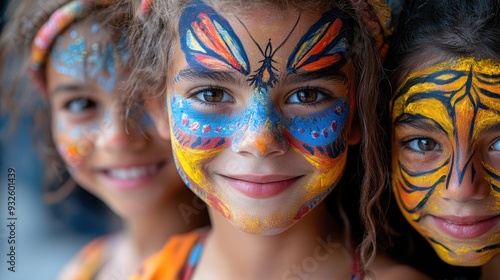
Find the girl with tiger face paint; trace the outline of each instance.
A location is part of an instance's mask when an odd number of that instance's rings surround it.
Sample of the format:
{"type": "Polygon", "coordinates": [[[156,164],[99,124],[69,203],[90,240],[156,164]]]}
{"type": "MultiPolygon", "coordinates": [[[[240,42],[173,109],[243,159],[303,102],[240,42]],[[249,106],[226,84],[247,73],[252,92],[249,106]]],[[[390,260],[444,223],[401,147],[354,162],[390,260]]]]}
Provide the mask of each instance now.
{"type": "Polygon", "coordinates": [[[497,11],[499,7],[497,0],[485,3],[461,1],[427,1],[416,9],[402,28],[394,46],[394,57],[400,67],[392,73],[395,89],[391,102],[392,140],[392,178],[393,190],[401,211],[410,224],[429,242],[441,259],[450,264],[461,266],[478,266],[485,265],[483,273],[486,277],[500,273],[490,271],[494,262],[499,262],[500,239],[500,54],[498,47],[500,26],[491,10],[497,11]],[[430,33],[428,24],[434,27],[430,33]]]}

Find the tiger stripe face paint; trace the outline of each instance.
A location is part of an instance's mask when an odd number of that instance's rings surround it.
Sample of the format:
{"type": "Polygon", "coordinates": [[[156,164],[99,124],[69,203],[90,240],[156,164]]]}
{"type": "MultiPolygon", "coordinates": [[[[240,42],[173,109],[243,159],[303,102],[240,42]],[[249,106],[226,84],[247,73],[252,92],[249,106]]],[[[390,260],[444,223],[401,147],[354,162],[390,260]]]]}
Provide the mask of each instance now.
{"type": "Polygon", "coordinates": [[[393,188],[401,210],[406,218],[429,242],[442,259],[451,264],[465,266],[474,266],[483,265],[500,252],[500,85],[500,64],[491,60],[477,60],[473,58],[461,58],[453,61],[441,63],[411,74],[397,91],[392,101],[393,141],[393,188]]]}
{"type": "Polygon", "coordinates": [[[172,84],[168,90],[168,107],[174,152],[181,175],[188,186],[206,202],[242,230],[253,233],[270,234],[285,230],[319,204],[339,181],[345,165],[350,123],[354,109],[355,71],[349,56],[352,36],[350,19],[338,9],[321,14],[307,14],[291,13],[279,21],[265,13],[257,15],[222,13],[199,1],[184,10],[179,23],[180,46],[183,56],[175,58],[172,84]]]}

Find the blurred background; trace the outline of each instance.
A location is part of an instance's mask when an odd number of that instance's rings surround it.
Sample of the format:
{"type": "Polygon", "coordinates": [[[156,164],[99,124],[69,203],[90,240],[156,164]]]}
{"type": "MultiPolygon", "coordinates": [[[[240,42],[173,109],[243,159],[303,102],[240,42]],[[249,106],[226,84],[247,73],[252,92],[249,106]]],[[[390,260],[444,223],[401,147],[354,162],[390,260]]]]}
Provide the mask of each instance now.
{"type": "MultiPolygon", "coordinates": [[[[50,280],[55,279],[62,268],[78,251],[83,245],[95,237],[117,229],[119,225],[117,220],[104,204],[90,194],[78,187],[57,203],[49,204],[43,199],[44,187],[44,172],[58,172],[53,168],[44,166],[35,148],[36,138],[32,132],[35,119],[33,107],[42,100],[31,100],[30,104],[22,108],[22,115],[13,120],[4,110],[0,112],[0,263],[0,280],[25,280],[29,279],[50,280]],[[16,189],[15,202],[16,206],[15,213],[16,220],[15,237],[16,255],[15,272],[9,271],[9,247],[8,240],[10,229],[6,226],[11,222],[7,220],[8,174],[8,168],[15,168],[16,189]]],[[[16,74],[15,70],[19,64],[22,57],[9,56],[6,67],[7,71],[0,76],[0,98],[10,82],[16,74]]],[[[5,22],[7,5],[9,1],[3,0],[0,3],[0,32],[5,22]]],[[[15,94],[21,98],[25,89],[21,88],[15,94]]],[[[36,1],[34,0],[14,0],[19,1],[36,1]]],[[[52,186],[55,190],[61,186],[52,186]]],[[[0,99],[1,104],[6,101],[0,99]]]]}

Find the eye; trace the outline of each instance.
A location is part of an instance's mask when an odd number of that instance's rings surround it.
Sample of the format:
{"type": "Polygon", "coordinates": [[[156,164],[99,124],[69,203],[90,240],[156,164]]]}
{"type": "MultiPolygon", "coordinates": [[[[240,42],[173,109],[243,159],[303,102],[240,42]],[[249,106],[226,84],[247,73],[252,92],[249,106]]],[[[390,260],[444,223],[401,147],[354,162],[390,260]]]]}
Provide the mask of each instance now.
{"type": "Polygon", "coordinates": [[[193,96],[197,99],[203,102],[212,103],[233,102],[235,102],[234,101],[233,97],[224,90],[225,89],[210,87],[212,88],[207,88],[197,91],[193,96]]]}
{"type": "Polygon", "coordinates": [[[407,141],[405,144],[405,146],[412,150],[416,152],[428,152],[432,151],[441,150],[441,147],[437,142],[430,138],[417,138],[407,141]]]}
{"type": "Polygon", "coordinates": [[[316,103],[321,101],[329,97],[327,94],[317,89],[310,89],[306,88],[304,89],[300,89],[294,92],[287,98],[286,103],[298,103],[307,104],[316,103]]]}
{"type": "Polygon", "coordinates": [[[500,151],[500,139],[496,139],[494,143],[490,146],[490,150],[496,151],[500,151]]]}
{"type": "Polygon", "coordinates": [[[72,113],[82,113],[87,110],[90,110],[96,108],[97,103],[90,99],[86,98],[76,98],[67,102],[64,107],[66,110],[72,113]]]}

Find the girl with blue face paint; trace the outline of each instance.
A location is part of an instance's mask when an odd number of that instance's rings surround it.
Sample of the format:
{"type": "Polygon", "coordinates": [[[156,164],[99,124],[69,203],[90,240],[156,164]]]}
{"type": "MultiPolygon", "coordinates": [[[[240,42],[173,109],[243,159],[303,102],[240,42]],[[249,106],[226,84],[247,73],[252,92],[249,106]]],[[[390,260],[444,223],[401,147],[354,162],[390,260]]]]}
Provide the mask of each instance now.
{"type": "MultiPolygon", "coordinates": [[[[371,163],[381,157],[375,140],[377,89],[380,54],[373,43],[383,31],[368,3],[362,2],[289,1],[285,4],[275,1],[148,1],[151,8],[144,14],[145,22],[135,46],[143,56],[137,68],[159,75],[167,81],[164,101],[150,104],[157,128],[163,137],[171,137],[178,170],[187,186],[207,203],[213,227],[210,231],[199,231],[172,239],[160,253],[146,262],[141,272],[133,279],[362,279],[366,269],[382,279],[417,279],[421,274],[380,255],[366,262],[369,254],[364,246],[359,252],[357,243],[351,239],[349,222],[359,222],[359,214],[353,220],[334,218],[328,211],[324,200],[334,189],[358,187],[340,184],[347,164],[349,146],[357,145],[364,135],[363,146],[371,163]],[[375,37],[370,37],[366,24],[371,26],[375,37]],[[364,12],[366,17],[369,23],[359,20],[364,12]],[[166,57],[166,61],[158,62],[157,57],[166,57]],[[358,109],[367,110],[358,115],[358,109]]],[[[383,175],[367,166],[366,192],[361,205],[367,205],[371,187],[383,183],[383,175]]],[[[360,200],[359,196],[336,197],[354,203],[360,200]]],[[[387,5],[379,1],[384,10],[378,12],[389,12],[387,5]]],[[[373,224],[368,224],[369,231],[374,234],[373,224]]],[[[384,43],[378,46],[384,52],[384,43]]]]}
{"type": "Polygon", "coordinates": [[[153,127],[148,115],[136,108],[131,109],[127,119],[123,99],[125,95],[125,81],[129,78],[131,57],[122,25],[132,19],[130,3],[113,4],[108,1],[70,1],[61,5],[41,24],[35,25],[37,30],[32,40],[30,65],[33,76],[46,103],[46,110],[50,113],[53,143],[72,177],[81,186],[105,202],[123,221],[123,230],[94,240],[87,244],[61,274],[61,279],[126,279],[136,270],[144,259],[158,250],[172,234],[185,232],[206,224],[206,217],[203,213],[204,205],[184,185],[177,172],[173,161],[170,141],[161,138],[153,127]],[[187,213],[185,209],[194,209],[198,215],[187,213]],[[114,27],[119,22],[121,28],[114,27]]]}

